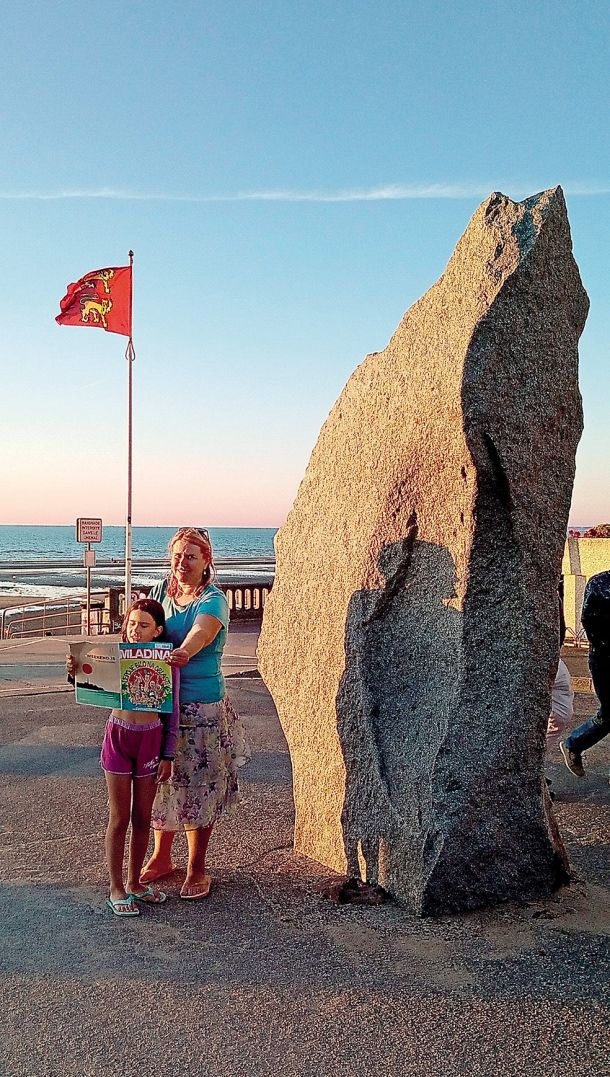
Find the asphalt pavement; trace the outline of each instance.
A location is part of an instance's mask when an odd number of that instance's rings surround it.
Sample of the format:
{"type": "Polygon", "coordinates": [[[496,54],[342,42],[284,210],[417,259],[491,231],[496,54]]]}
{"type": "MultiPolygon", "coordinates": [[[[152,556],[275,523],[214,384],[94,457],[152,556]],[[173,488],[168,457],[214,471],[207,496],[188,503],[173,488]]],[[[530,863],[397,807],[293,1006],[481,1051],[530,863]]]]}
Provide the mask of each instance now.
{"type": "MultiPolygon", "coordinates": [[[[170,900],[132,920],[120,921],[105,907],[106,885],[102,844],[107,800],[98,759],[106,712],[77,706],[64,682],[62,641],[44,640],[18,649],[0,644],[0,1002],[4,1019],[0,1050],[0,1073],[8,1077],[125,1077],[158,1072],[182,1077],[259,1075],[342,1077],[361,1075],[504,1077],[599,1077],[608,1073],[608,984],[610,980],[610,823],[609,750],[603,743],[589,753],[587,779],[577,782],[554,754],[547,767],[556,791],[556,811],[574,868],[574,881],[547,901],[522,906],[510,905],[438,920],[419,920],[393,903],[371,908],[334,905],[328,898],[329,871],[291,852],[292,807],[290,759],[273,704],[255,669],[256,629],[231,631],[227,653],[230,694],[249,731],[255,755],[243,774],[243,801],[236,816],[219,822],[210,845],[211,895],[202,903],[179,900],[186,851],[181,839],[175,849],[180,870],[164,883],[170,900]]],[[[578,717],[593,712],[595,698],[585,691],[577,695],[578,717]]]]}

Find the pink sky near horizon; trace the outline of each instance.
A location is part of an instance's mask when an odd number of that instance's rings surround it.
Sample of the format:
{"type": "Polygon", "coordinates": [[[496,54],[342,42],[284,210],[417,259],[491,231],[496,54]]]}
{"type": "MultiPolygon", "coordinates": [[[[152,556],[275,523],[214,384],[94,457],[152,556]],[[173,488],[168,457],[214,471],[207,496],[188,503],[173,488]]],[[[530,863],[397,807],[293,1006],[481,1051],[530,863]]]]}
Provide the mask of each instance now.
{"type": "MultiPolygon", "coordinates": [[[[192,495],[188,497],[166,497],[158,509],[153,508],[152,492],[134,488],[134,507],[132,518],[134,526],[179,526],[185,522],[214,527],[278,527],[283,522],[292,502],[283,511],[278,502],[273,503],[268,499],[247,499],[237,509],[229,492],[206,503],[205,496],[200,501],[192,495]],[[138,501],[143,505],[141,510],[136,506],[138,501]]],[[[63,490],[53,495],[47,506],[42,508],[39,496],[23,496],[11,506],[10,498],[4,498],[0,515],[0,524],[13,525],[73,525],[77,517],[101,517],[107,526],[122,526],[125,522],[125,498],[115,491],[86,496],[75,494],[73,490],[63,490]]]]}
{"type": "MultiPolygon", "coordinates": [[[[215,527],[280,527],[292,506],[313,448],[295,431],[296,451],[287,437],[271,439],[271,445],[235,443],[235,438],[228,441],[211,467],[193,456],[193,448],[189,442],[184,460],[158,450],[153,435],[142,420],[134,444],[133,526],[168,526],[188,522],[215,527]]],[[[87,445],[86,457],[81,456],[86,426],[59,425],[60,438],[40,445],[27,438],[4,446],[5,471],[0,514],[0,524],[69,525],[80,516],[101,517],[106,525],[124,526],[126,506],[126,452],[118,415],[117,424],[106,443],[87,445]]],[[[599,448],[595,439],[582,438],[577,457],[577,471],[568,526],[589,526],[610,521],[607,486],[601,484],[596,464],[599,448]]],[[[208,453],[216,451],[213,442],[208,453]]]]}
{"type": "MultiPolygon", "coordinates": [[[[165,492],[166,486],[162,483],[162,503],[156,508],[161,493],[152,476],[143,481],[135,471],[133,500],[133,526],[174,526],[186,521],[214,527],[280,527],[292,506],[302,475],[295,483],[288,474],[279,482],[259,482],[254,475],[249,476],[249,483],[240,483],[240,504],[235,505],[234,486],[215,482],[213,491],[206,491],[204,478],[200,497],[194,493],[188,480],[177,480],[173,488],[165,492]]],[[[69,480],[70,471],[66,470],[50,484],[45,480],[46,497],[43,503],[39,471],[31,476],[29,485],[24,486],[23,477],[11,487],[11,475],[6,480],[0,515],[0,523],[8,525],[72,525],[78,516],[101,517],[107,526],[123,526],[125,521],[125,483],[102,475],[95,492],[77,491],[69,480]]],[[[568,526],[589,526],[610,520],[606,493],[595,481],[577,475],[568,526]]]]}

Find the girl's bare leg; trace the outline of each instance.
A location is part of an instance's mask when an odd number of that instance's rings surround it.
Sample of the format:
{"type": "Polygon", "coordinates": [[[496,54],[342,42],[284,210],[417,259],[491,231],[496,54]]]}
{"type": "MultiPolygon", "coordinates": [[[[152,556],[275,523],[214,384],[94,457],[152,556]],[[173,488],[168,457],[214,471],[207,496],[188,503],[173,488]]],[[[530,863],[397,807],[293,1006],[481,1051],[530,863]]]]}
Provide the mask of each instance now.
{"type": "Polygon", "coordinates": [[[187,873],[183,889],[203,883],[206,876],[206,856],[208,845],[213,828],[213,824],[207,827],[187,830],[186,835],[189,855],[187,873]]]}
{"type": "Polygon", "coordinates": [[[140,874],[140,882],[148,883],[175,870],[172,860],[172,846],[175,835],[175,831],[164,831],[154,830],[154,850],[149,860],[140,874]]]}
{"type": "Polygon", "coordinates": [[[156,783],[153,777],[133,779],[133,796],[131,808],[131,834],[129,846],[127,889],[129,893],[137,893],[141,891],[140,877],[142,872],[142,867],[149,841],[152,806],[156,791],[156,783]]]}
{"type": "Polygon", "coordinates": [[[127,894],[123,880],[123,865],[126,834],[130,819],[131,795],[131,788],[132,782],[131,775],[120,775],[105,773],[109,799],[109,818],[105,838],[105,846],[106,858],[110,879],[110,898],[114,901],[127,898],[127,894]]]}

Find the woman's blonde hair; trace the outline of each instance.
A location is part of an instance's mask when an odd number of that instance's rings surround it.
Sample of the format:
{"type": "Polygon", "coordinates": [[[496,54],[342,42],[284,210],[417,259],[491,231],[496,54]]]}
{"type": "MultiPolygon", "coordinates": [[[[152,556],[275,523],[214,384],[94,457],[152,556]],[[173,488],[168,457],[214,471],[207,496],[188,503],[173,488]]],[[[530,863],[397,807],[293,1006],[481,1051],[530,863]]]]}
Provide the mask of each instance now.
{"type": "Polygon", "coordinates": [[[171,567],[172,550],[175,543],[179,540],[184,540],[199,547],[202,551],[208,563],[203,575],[201,583],[195,590],[195,594],[199,595],[208,585],[215,576],[215,568],[213,562],[213,553],[208,531],[204,528],[182,527],[171,538],[168,547],[170,559],[170,569],[168,580],[167,594],[172,598],[181,590],[171,567]]]}

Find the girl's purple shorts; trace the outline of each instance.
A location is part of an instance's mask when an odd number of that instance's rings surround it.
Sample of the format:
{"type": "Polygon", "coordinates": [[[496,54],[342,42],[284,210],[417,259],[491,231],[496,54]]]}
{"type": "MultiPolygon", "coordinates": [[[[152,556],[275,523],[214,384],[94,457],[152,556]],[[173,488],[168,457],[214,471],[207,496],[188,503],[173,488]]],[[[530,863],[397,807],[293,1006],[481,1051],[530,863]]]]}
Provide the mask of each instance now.
{"type": "Polygon", "coordinates": [[[163,727],[160,721],[149,724],[135,724],[111,715],[107,722],[100,757],[101,767],[108,773],[123,775],[130,775],[136,778],[155,777],[159,762],[163,727]]]}

